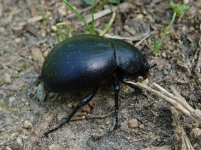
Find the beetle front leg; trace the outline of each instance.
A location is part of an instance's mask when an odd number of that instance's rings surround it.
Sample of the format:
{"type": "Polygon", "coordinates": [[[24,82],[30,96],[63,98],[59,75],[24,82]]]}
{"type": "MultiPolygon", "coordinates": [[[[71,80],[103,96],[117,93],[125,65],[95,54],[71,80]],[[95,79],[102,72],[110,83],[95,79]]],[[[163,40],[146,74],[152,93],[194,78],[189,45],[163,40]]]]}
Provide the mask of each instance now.
{"type": "Polygon", "coordinates": [[[118,79],[115,79],[114,82],[114,92],[115,96],[114,94],[115,109],[115,118],[116,120],[115,125],[113,130],[115,130],[119,128],[120,126],[118,122],[118,118],[119,106],[119,102],[118,97],[120,89],[120,85],[118,79]]]}
{"type": "Polygon", "coordinates": [[[57,127],[50,129],[46,132],[44,134],[46,137],[51,133],[62,127],[64,124],[68,123],[78,110],[83,106],[89,103],[95,95],[96,94],[99,87],[98,85],[92,92],[80,100],[76,107],[75,107],[67,118],[64,118],[64,121],[57,126],[57,127]]]}

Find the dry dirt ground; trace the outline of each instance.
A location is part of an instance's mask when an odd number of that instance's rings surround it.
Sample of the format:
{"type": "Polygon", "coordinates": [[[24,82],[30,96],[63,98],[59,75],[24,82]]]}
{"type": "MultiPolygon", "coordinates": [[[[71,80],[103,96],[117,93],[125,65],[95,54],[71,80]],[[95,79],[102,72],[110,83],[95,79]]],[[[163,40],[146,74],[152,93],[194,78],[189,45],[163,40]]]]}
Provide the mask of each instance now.
{"type": "MultiPolygon", "coordinates": [[[[122,86],[120,97],[122,106],[126,101],[132,101],[121,109],[120,116],[121,128],[116,131],[108,132],[113,128],[114,120],[112,114],[102,119],[96,119],[96,117],[110,113],[113,109],[113,93],[112,86],[109,84],[103,87],[94,98],[92,113],[87,106],[78,113],[73,121],[51,134],[46,138],[41,136],[48,128],[57,125],[69,112],[73,103],[69,100],[79,100],[82,94],[72,94],[58,95],[51,92],[44,102],[39,102],[36,96],[36,92],[38,88],[36,83],[37,79],[43,59],[58,41],[58,35],[56,34],[55,25],[61,22],[65,22],[66,26],[71,26],[71,33],[73,36],[84,32],[79,20],[70,12],[63,2],[55,0],[38,0],[34,1],[28,0],[0,0],[0,149],[12,150],[25,149],[95,149],[101,150],[110,149],[143,149],[152,147],[155,149],[179,149],[183,140],[174,132],[175,128],[172,115],[169,104],[159,97],[145,91],[147,98],[135,95],[132,89],[128,87],[122,86]],[[130,119],[137,119],[138,126],[135,129],[128,126],[130,119]],[[95,116],[87,119],[85,119],[75,118],[81,116],[95,116]]],[[[163,26],[168,24],[173,14],[172,10],[169,8],[168,1],[159,0],[153,1],[141,0],[133,1],[129,4],[125,4],[117,6],[115,21],[108,34],[131,38],[134,45],[144,37],[148,33],[152,33],[144,41],[137,45],[138,48],[143,50],[151,64],[157,63],[157,66],[150,70],[147,80],[158,84],[170,91],[170,86],[174,86],[177,91],[182,95],[193,108],[201,109],[200,61],[201,53],[201,1],[197,0],[190,0],[188,4],[190,8],[184,15],[175,22],[171,31],[166,39],[159,55],[157,57],[153,52],[153,36],[159,34],[163,26]]],[[[196,137],[192,135],[192,130],[195,126],[194,122],[188,117],[182,115],[179,119],[194,149],[201,150],[201,145],[200,136],[196,137]]],[[[96,29],[102,29],[111,17],[111,13],[95,21],[95,25],[96,29]]],[[[83,16],[90,14],[86,6],[80,1],[71,1],[74,6],[79,10],[83,10],[83,16]]],[[[97,8],[96,13],[109,7],[105,5],[104,7],[97,8]]]]}

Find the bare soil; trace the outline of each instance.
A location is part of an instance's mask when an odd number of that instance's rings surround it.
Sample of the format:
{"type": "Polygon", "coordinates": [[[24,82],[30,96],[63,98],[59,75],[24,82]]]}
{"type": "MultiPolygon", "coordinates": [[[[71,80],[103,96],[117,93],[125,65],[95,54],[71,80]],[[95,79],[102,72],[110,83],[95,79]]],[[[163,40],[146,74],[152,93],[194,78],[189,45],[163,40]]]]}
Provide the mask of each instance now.
{"type": "MultiPolygon", "coordinates": [[[[114,103],[112,85],[106,84],[96,95],[92,103],[94,107],[91,112],[88,106],[83,109],[75,116],[75,120],[66,125],[55,132],[50,134],[48,138],[41,136],[50,127],[56,126],[71,110],[72,101],[80,99],[84,93],[59,95],[51,92],[44,102],[39,102],[36,96],[37,86],[36,82],[39,75],[43,59],[47,54],[58,42],[58,35],[56,34],[55,25],[60,22],[64,22],[72,27],[72,36],[84,33],[80,22],[70,11],[63,2],[52,0],[47,1],[43,0],[0,0],[0,149],[12,150],[25,149],[32,149],[36,150],[43,149],[70,149],[74,150],[83,149],[94,149],[103,150],[107,149],[138,150],[153,147],[163,149],[178,149],[180,142],[175,134],[170,105],[160,98],[152,94],[144,91],[148,98],[141,96],[136,96],[132,89],[122,85],[122,89],[120,93],[121,105],[128,101],[132,101],[119,112],[121,128],[115,131],[111,131],[114,124],[114,117],[111,115],[100,120],[95,117],[110,113],[113,109],[114,103]],[[130,128],[128,124],[131,119],[137,119],[138,127],[134,128],[130,128]],[[92,116],[85,119],[81,116],[92,116]]],[[[156,0],[158,1],[136,0],[129,3],[121,4],[117,6],[115,21],[109,33],[112,35],[118,35],[122,37],[137,37],[132,41],[127,41],[134,45],[143,38],[145,34],[152,32],[152,34],[140,44],[136,46],[145,53],[150,64],[156,63],[158,65],[150,70],[147,80],[158,84],[170,91],[170,86],[174,86],[179,93],[185,98],[192,107],[201,109],[201,93],[200,72],[201,68],[199,55],[201,51],[201,0],[191,0],[188,4],[190,8],[182,17],[177,19],[173,26],[171,31],[166,39],[159,55],[154,55],[153,50],[153,39],[154,35],[159,35],[163,26],[168,24],[173,14],[172,10],[169,7],[168,1],[156,0]],[[194,71],[197,65],[200,70],[194,71]]],[[[182,124],[191,143],[196,150],[201,150],[200,140],[194,138],[191,133],[194,125],[191,119],[181,115],[182,124]]],[[[111,17],[111,13],[95,21],[95,25],[97,29],[102,29],[111,17]]],[[[69,1],[79,10],[84,10],[83,15],[89,15],[90,11],[86,10],[87,6],[80,1],[69,1]]],[[[97,12],[102,10],[103,8],[97,8],[97,12]]],[[[104,8],[108,8],[105,4],[104,8]]]]}

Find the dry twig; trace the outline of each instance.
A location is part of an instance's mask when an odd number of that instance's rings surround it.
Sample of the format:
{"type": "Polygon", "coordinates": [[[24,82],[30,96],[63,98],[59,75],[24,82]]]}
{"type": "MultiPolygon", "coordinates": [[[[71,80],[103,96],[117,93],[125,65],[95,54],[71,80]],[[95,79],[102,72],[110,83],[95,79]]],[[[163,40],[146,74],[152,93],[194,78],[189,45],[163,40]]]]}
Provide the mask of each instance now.
{"type": "Polygon", "coordinates": [[[178,140],[179,142],[180,140],[181,146],[180,144],[179,149],[184,150],[194,150],[193,146],[191,144],[189,139],[184,130],[179,118],[180,118],[180,115],[177,110],[173,107],[171,107],[171,111],[173,116],[172,116],[175,127],[174,131],[176,136],[178,140]]]}
{"type": "MultiPolygon", "coordinates": [[[[116,16],[116,12],[114,11],[113,10],[112,16],[109,22],[111,25],[114,21],[116,16]]],[[[110,26],[107,27],[98,35],[102,36],[106,34],[110,27],[110,26]]]]}
{"type": "Polygon", "coordinates": [[[134,41],[138,41],[143,38],[147,36],[149,34],[147,33],[143,33],[141,34],[136,36],[126,37],[119,36],[115,35],[105,34],[105,37],[110,38],[118,39],[123,40],[134,41]]]}
{"type": "MultiPolygon", "coordinates": [[[[107,8],[109,9],[105,9],[96,13],[93,14],[94,20],[96,20],[105,16],[109,14],[110,14],[116,10],[116,7],[112,8],[114,9],[107,8]]],[[[91,15],[87,15],[89,16],[86,16],[86,21],[87,23],[91,23],[92,22],[92,18],[91,15]]]]}
{"type": "Polygon", "coordinates": [[[201,110],[192,108],[183,97],[181,99],[181,94],[180,96],[172,86],[173,92],[177,94],[176,95],[169,92],[157,84],[155,83],[153,83],[153,87],[157,89],[158,90],[152,89],[154,88],[149,87],[146,85],[138,82],[136,83],[129,81],[126,82],[129,83],[139,87],[153,93],[158,96],[162,98],[175,107],[180,113],[185,115],[191,118],[194,122],[198,123],[198,125],[201,125],[201,110]]]}
{"type": "Polygon", "coordinates": [[[144,41],[153,34],[154,34],[156,30],[153,31],[149,33],[145,36],[139,41],[135,44],[135,47],[137,47],[144,41]]]}
{"type": "Polygon", "coordinates": [[[197,80],[196,81],[201,84],[201,38],[199,39],[199,43],[198,54],[199,52],[198,57],[197,64],[194,70],[192,71],[194,71],[196,76],[197,76],[197,80]]]}
{"type": "Polygon", "coordinates": [[[199,128],[199,124],[201,127],[201,110],[197,109],[195,109],[188,104],[188,103],[173,86],[170,87],[173,92],[173,94],[169,92],[157,84],[155,83],[152,84],[155,89],[151,88],[144,84],[138,82],[136,83],[129,81],[127,81],[127,83],[132,84],[148,91],[153,93],[158,96],[162,98],[172,105],[171,110],[172,110],[173,118],[176,127],[175,130],[175,134],[176,134],[178,139],[181,143],[181,145],[180,149],[183,150],[194,150],[194,149],[191,144],[189,139],[186,134],[180,122],[179,117],[179,113],[189,117],[196,123],[199,128]]]}

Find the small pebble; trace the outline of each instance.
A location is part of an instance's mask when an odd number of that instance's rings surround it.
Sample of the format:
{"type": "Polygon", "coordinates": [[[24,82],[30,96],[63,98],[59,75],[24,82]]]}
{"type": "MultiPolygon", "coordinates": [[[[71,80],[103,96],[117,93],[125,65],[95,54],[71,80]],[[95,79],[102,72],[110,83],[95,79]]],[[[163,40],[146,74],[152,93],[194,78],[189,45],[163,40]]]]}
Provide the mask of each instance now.
{"type": "Polygon", "coordinates": [[[166,75],[170,74],[169,73],[167,70],[163,70],[163,74],[166,75]]]}
{"type": "Polygon", "coordinates": [[[62,16],[66,16],[68,14],[67,9],[67,8],[65,5],[61,5],[58,9],[58,11],[61,17],[62,16]]]}
{"type": "Polygon", "coordinates": [[[137,119],[130,119],[128,124],[129,128],[137,128],[138,127],[138,123],[137,119]]]}
{"type": "Polygon", "coordinates": [[[11,78],[10,74],[6,73],[4,74],[4,78],[3,78],[5,83],[7,84],[11,84],[11,78]]]}
{"type": "Polygon", "coordinates": [[[191,133],[195,139],[201,139],[201,129],[199,128],[193,128],[191,133]]]}
{"type": "Polygon", "coordinates": [[[42,37],[46,37],[46,32],[45,31],[41,31],[41,35],[42,37]]]}
{"type": "Polygon", "coordinates": [[[18,145],[23,146],[23,143],[21,138],[19,136],[16,140],[18,145]]]}
{"type": "Polygon", "coordinates": [[[139,19],[143,19],[144,18],[143,14],[139,14],[139,16],[138,14],[136,18],[139,19]]]}
{"type": "Polygon", "coordinates": [[[46,92],[44,88],[44,84],[42,83],[40,83],[37,88],[36,95],[37,98],[39,102],[44,102],[46,96],[46,92]]]}
{"type": "Polygon", "coordinates": [[[18,45],[20,42],[22,42],[22,39],[20,38],[16,38],[15,41],[18,45]]]}
{"type": "Polygon", "coordinates": [[[9,97],[8,102],[9,100],[9,106],[13,106],[14,105],[15,97],[11,96],[13,97],[9,97]]]}
{"type": "Polygon", "coordinates": [[[53,144],[49,146],[49,150],[65,150],[58,144],[53,144]]]}
{"type": "Polygon", "coordinates": [[[68,106],[69,108],[73,108],[73,104],[72,103],[68,103],[68,106]]]}
{"type": "Polygon", "coordinates": [[[144,124],[140,124],[139,127],[140,129],[144,129],[144,124]]]}
{"type": "Polygon", "coordinates": [[[160,54],[165,58],[167,57],[167,55],[164,51],[163,53],[160,54]]]}
{"type": "Polygon", "coordinates": [[[5,149],[8,150],[13,150],[8,146],[7,145],[5,149]]]}
{"type": "Polygon", "coordinates": [[[24,123],[23,128],[28,129],[32,128],[32,123],[28,120],[24,121],[24,123]]]}
{"type": "Polygon", "coordinates": [[[54,31],[57,31],[57,27],[54,25],[52,27],[51,25],[51,29],[54,31]]]}
{"type": "Polygon", "coordinates": [[[10,137],[13,138],[17,138],[19,136],[18,133],[14,132],[15,133],[12,133],[10,137]]]}
{"type": "Polygon", "coordinates": [[[134,9],[134,5],[133,5],[130,3],[125,2],[123,3],[122,3],[119,5],[118,6],[119,9],[117,9],[121,12],[125,12],[124,13],[128,12],[132,9],[134,9]]]}
{"type": "Polygon", "coordinates": [[[45,51],[43,54],[46,59],[47,55],[48,57],[49,51],[45,51]]]}

